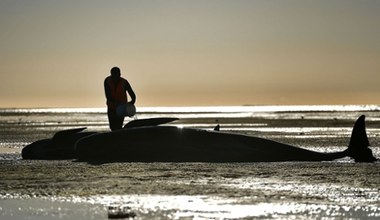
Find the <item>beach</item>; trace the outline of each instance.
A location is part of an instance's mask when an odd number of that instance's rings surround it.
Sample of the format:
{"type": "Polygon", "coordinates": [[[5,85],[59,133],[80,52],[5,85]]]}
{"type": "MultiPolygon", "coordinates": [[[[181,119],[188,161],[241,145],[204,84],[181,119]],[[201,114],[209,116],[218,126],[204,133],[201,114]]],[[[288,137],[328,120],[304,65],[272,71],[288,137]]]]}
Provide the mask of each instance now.
{"type": "MultiPolygon", "coordinates": [[[[350,157],[328,162],[287,162],[253,163],[104,163],[96,164],[71,160],[46,161],[40,160],[22,160],[20,153],[23,146],[37,140],[50,137],[57,131],[71,128],[84,127],[92,131],[107,131],[108,127],[105,109],[0,109],[0,132],[0,177],[0,219],[108,219],[108,215],[115,209],[123,209],[136,219],[321,219],[380,219],[380,167],[379,162],[371,163],[355,163],[350,157]]],[[[366,115],[367,134],[375,157],[380,158],[380,106],[236,106],[234,107],[198,107],[138,108],[137,118],[164,117],[177,117],[181,119],[170,124],[175,126],[213,129],[218,123],[222,131],[261,137],[321,152],[342,151],[347,147],[354,122],[362,114],[366,115]]]]}

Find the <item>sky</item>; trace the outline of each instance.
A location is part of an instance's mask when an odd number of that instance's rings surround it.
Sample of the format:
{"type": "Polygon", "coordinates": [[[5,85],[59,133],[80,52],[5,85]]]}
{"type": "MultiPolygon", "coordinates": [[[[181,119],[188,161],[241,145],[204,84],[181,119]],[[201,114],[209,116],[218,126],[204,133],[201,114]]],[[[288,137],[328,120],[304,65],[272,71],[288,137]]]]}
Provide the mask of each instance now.
{"type": "Polygon", "coordinates": [[[120,67],[124,78],[129,81],[137,96],[137,106],[180,106],[281,105],[380,104],[380,1],[376,0],[206,0],[158,0],[154,1],[104,0],[0,0],[0,107],[105,107],[103,82],[114,65],[120,67]]]}

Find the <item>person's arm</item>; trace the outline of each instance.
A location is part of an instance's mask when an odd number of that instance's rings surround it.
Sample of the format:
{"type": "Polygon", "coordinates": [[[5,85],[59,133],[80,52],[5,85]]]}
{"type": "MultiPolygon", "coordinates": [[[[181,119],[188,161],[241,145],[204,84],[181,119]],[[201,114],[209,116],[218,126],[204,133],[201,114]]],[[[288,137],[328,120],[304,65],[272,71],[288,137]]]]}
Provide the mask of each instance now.
{"type": "Polygon", "coordinates": [[[112,97],[109,84],[107,80],[108,79],[107,77],[104,81],[105,96],[106,96],[107,101],[112,102],[114,102],[113,97],[112,97]]]}
{"type": "Polygon", "coordinates": [[[135,104],[136,100],[136,96],[131,86],[127,80],[126,83],[126,89],[131,98],[131,99],[130,103],[133,104],[135,104]]]}

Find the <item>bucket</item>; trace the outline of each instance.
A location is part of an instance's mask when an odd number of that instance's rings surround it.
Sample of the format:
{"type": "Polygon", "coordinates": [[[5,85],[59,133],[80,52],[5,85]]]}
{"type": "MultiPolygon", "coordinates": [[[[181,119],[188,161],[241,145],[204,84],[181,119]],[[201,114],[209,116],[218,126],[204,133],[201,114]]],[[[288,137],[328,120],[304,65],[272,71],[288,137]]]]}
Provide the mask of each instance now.
{"type": "Polygon", "coordinates": [[[136,108],[133,104],[129,103],[125,103],[127,104],[120,105],[117,107],[116,112],[119,117],[126,117],[124,116],[133,117],[136,113],[136,108]]]}

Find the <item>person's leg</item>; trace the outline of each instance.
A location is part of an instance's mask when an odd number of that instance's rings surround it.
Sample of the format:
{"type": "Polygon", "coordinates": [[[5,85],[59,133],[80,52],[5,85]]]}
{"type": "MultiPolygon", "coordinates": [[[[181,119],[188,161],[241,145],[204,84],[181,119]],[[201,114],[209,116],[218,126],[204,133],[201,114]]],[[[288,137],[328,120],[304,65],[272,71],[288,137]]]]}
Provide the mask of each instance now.
{"type": "Polygon", "coordinates": [[[115,110],[109,109],[108,108],[107,113],[109,122],[109,126],[112,131],[116,130],[121,129],[123,125],[124,117],[118,117],[118,116],[115,110]]]}
{"type": "Polygon", "coordinates": [[[122,129],[124,120],[124,117],[120,117],[116,115],[116,119],[117,117],[116,121],[116,125],[117,129],[122,129]]]}

